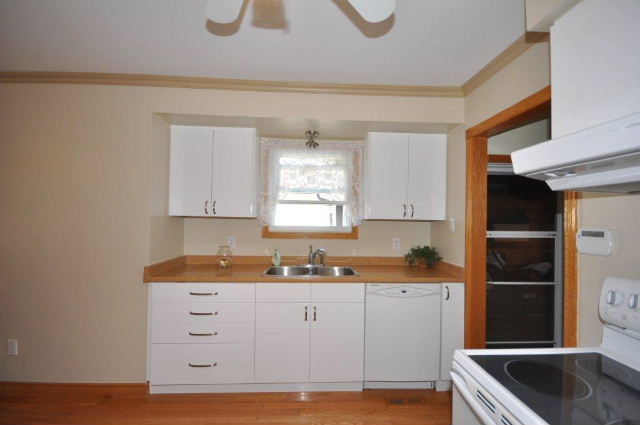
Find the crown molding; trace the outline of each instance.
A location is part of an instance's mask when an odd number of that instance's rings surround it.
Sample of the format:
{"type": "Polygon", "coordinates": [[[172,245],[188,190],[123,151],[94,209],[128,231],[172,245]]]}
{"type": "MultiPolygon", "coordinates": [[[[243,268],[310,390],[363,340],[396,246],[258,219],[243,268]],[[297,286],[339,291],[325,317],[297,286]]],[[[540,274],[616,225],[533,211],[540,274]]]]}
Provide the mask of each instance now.
{"type": "Polygon", "coordinates": [[[503,69],[516,59],[523,54],[537,43],[549,41],[549,34],[544,32],[527,32],[521,36],[466,82],[462,86],[462,90],[465,96],[469,94],[503,69]]]}
{"type": "Polygon", "coordinates": [[[195,77],[168,76],[158,75],[102,73],[68,72],[0,72],[0,83],[33,83],[119,85],[205,89],[270,92],[353,95],[384,96],[427,97],[438,97],[459,98],[464,97],[462,88],[455,86],[414,86],[392,85],[357,84],[319,83],[268,81],[195,77]]]}

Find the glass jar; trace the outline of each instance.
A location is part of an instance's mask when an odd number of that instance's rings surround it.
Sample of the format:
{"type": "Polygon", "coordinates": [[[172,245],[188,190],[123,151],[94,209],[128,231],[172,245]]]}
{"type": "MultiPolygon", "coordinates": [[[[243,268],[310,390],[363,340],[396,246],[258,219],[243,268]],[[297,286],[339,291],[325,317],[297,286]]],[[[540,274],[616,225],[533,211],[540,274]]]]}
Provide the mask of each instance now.
{"type": "Polygon", "coordinates": [[[232,268],[232,256],[233,254],[230,246],[226,245],[220,245],[217,252],[217,265],[219,270],[224,270],[232,268]]]}

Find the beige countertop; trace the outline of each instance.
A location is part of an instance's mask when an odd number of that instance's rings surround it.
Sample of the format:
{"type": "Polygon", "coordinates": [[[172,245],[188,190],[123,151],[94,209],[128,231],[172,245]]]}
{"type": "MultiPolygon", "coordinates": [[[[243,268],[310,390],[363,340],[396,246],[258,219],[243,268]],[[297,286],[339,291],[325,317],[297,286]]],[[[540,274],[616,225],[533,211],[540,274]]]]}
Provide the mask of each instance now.
{"type": "MultiPolygon", "coordinates": [[[[266,276],[262,274],[270,265],[268,257],[236,257],[232,268],[219,272],[215,260],[215,256],[183,256],[145,267],[144,274],[144,282],[299,282],[319,282],[336,283],[340,282],[393,283],[418,283],[461,282],[463,278],[463,268],[440,261],[434,269],[421,266],[407,266],[401,257],[336,257],[327,260],[327,266],[337,266],[348,265],[354,268],[359,275],[355,276],[329,277],[286,277],[266,276]]],[[[303,264],[303,257],[286,257],[282,259],[284,265],[303,264]]]]}

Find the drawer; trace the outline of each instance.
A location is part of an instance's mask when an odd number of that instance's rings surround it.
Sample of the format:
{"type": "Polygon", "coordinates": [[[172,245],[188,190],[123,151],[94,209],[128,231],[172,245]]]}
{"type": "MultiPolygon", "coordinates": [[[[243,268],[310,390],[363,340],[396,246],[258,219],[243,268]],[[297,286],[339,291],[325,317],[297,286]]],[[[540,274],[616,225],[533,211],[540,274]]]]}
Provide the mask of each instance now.
{"type": "Polygon", "coordinates": [[[256,302],[302,302],[307,303],[310,301],[311,285],[308,283],[258,283],[256,286],[256,302]]]}
{"type": "Polygon", "coordinates": [[[201,302],[255,302],[255,284],[225,283],[211,284],[205,283],[153,283],[151,289],[151,298],[152,302],[190,302],[194,303],[201,302]]]}
{"type": "Polygon", "coordinates": [[[151,325],[151,343],[228,343],[252,343],[254,340],[254,323],[242,323],[238,324],[230,323],[210,323],[155,323],[151,325]]]}
{"type": "Polygon", "coordinates": [[[363,303],[365,298],[365,283],[313,283],[311,287],[311,302],[315,303],[330,302],[346,302],[363,303]]]}
{"type": "Polygon", "coordinates": [[[208,384],[253,383],[254,379],[254,371],[253,364],[254,348],[253,344],[151,344],[150,385],[208,384]]]}
{"type": "Polygon", "coordinates": [[[151,323],[158,323],[254,323],[255,313],[255,305],[253,302],[249,303],[171,303],[161,302],[151,304],[151,323]]]}

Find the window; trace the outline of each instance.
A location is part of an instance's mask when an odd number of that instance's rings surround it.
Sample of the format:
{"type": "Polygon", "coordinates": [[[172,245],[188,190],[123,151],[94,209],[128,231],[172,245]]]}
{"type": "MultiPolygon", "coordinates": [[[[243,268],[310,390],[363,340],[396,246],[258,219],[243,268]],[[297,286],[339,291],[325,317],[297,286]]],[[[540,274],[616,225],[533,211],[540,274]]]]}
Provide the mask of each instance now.
{"type": "Polygon", "coordinates": [[[261,224],[268,227],[268,232],[289,233],[315,233],[317,237],[319,233],[353,233],[353,226],[357,224],[357,197],[361,154],[361,144],[356,142],[323,142],[318,149],[309,149],[301,142],[262,140],[263,177],[263,200],[260,213],[261,224]]]}

